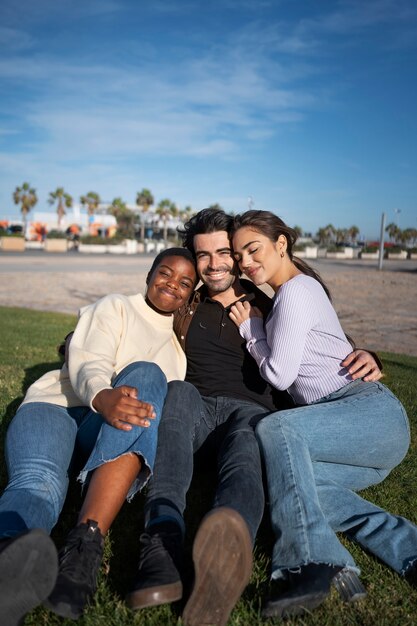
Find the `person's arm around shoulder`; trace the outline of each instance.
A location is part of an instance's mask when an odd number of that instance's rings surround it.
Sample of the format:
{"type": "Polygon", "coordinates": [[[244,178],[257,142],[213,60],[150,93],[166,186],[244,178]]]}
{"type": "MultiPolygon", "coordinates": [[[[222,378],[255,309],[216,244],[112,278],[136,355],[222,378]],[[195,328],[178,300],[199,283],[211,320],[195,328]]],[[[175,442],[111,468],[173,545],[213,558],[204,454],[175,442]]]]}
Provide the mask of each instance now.
{"type": "Polygon", "coordinates": [[[362,349],[356,349],[349,354],[341,363],[342,367],[346,368],[353,380],[362,379],[366,382],[375,382],[379,380],[383,377],[382,368],[382,364],[376,354],[362,349]]]}

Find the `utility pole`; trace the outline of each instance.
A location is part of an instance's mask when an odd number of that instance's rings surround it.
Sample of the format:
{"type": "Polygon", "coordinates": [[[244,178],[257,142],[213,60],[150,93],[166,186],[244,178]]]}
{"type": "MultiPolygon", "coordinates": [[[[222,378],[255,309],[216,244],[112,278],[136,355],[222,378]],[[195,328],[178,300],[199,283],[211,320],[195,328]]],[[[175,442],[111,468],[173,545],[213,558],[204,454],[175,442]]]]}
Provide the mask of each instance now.
{"type": "Polygon", "coordinates": [[[384,245],[385,223],[385,212],[382,213],[381,221],[380,242],[379,249],[378,270],[382,270],[384,251],[384,245]]]}

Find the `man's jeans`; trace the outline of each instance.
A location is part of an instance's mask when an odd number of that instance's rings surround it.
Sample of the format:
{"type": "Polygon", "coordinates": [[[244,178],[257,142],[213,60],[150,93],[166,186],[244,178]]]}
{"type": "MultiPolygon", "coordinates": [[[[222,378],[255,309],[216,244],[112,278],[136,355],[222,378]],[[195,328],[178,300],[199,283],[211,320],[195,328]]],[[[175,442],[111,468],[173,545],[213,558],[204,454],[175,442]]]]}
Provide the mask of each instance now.
{"type": "Polygon", "coordinates": [[[351,555],[339,541],[334,531],[342,531],[398,572],[403,572],[417,557],[417,527],[404,518],[392,515],[363,499],[355,492],[382,481],[406,454],[410,439],[408,420],[404,409],[396,397],[383,384],[355,381],[314,404],[272,414],[259,423],[256,431],[266,466],[272,525],[276,539],[273,554],[272,574],[275,579],[285,576],[285,571],[312,562],[347,566],[359,572],[351,555]]]}
{"type": "Polygon", "coordinates": [[[184,533],[183,513],[186,505],[186,497],[193,475],[193,454],[199,449],[214,430],[224,424],[225,431],[217,457],[218,481],[214,507],[226,506],[234,509],[243,517],[254,541],[263,513],[264,500],[260,454],[254,431],[255,423],[268,412],[262,406],[229,397],[202,397],[194,386],[186,382],[175,381],[168,384],[168,392],[159,429],[157,451],[154,474],[149,484],[145,514],[146,525],[169,519],[177,521],[184,533]]]}
{"type": "Polygon", "coordinates": [[[113,387],[127,385],[138,388],[138,398],[152,404],[157,415],[148,428],[133,427],[131,431],[121,431],[104,422],[100,414],[94,412],[87,407],[67,408],[53,404],[40,402],[23,404],[18,410],[7,431],[5,452],[9,481],[0,501],[0,537],[13,536],[29,528],[43,528],[49,533],[57,521],[68,489],[68,474],[74,451],[88,461],[82,476],[102,464],[113,460],[124,454],[133,453],[140,455],[146,462],[129,496],[147,479],[153,467],[156,450],[158,426],[167,389],[166,378],[158,366],[152,363],[138,362],[125,367],[113,381],[113,387]]]}

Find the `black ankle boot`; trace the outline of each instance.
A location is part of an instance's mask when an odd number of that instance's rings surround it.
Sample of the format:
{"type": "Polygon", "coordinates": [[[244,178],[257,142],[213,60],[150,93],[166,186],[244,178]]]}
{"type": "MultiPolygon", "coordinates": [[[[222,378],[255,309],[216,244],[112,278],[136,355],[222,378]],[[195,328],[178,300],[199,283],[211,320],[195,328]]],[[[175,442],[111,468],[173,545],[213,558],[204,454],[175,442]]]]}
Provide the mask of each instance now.
{"type": "Polygon", "coordinates": [[[319,606],[329,596],[332,578],[343,568],[324,564],[314,564],[312,563],[301,567],[299,573],[289,573],[289,580],[290,587],[288,591],[268,600],[262,612],[262,617],[288,617],[302,614],[319,606]]]}
{"type": "Polygon", "coordinates": [[[96,521],[88,520],[72,529],[68,535],[65,545],[59,553],[59,573],[55,587],[44,605],[58,615],[72,619],[77,619],[81,616],[86,605],[96,591],[98,574],[102,559],[104,547],[104,539],[96,521]]]}
{"type": "Polygon", "coordinates": [[[141,535],[140,542],[142,546],[139,559],[138,571],[132,589],[126,596],[126,604],[134,610],[173,602],[182,599],[183,589],[180,572],[182,567],[183,547],[183,542],[181,530],[176,523],[167,522],[151,526],[149,530],[141,535]]]}

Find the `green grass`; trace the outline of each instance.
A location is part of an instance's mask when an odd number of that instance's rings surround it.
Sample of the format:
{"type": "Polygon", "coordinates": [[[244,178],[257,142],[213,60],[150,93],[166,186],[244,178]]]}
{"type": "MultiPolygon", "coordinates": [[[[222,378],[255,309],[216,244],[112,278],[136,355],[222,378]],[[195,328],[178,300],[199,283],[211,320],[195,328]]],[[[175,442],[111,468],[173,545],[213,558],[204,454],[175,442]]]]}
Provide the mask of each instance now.
{"type": "MultiPolygon", "coordinates": [[[[0,409],[1,447],[7,426],[14,414],[28,386],[46,371],[60,366],[55,348],[76,322],[75,316],[10,308],[0,308],[1,341],[0,346],[0,409]]],[[[97,594],[84,616],[77,623],[86,626],[125,626],[129,625],[166,626],[177,624],[181,610],[181,605],[166,606],[134,613],[126,608],[122,600],[135,573],[139,549],[138,539],[142,528],[143,495],[139,495],[132,503],[124,506],[106,542],[106,552],[97,594]]],[[[368,591],[368,600],[353,606],[343,605],[334,592],[324,605],[308,616],[285,622],[290,626],[294,624],[310,626],[372,626],[411,625],[417,623],[417,592],[385,566],[353,544],[346,543],[362,570],[362,579],[368,591]]],[[[364,494],[371,500],[394,513],[403,515],[417,523],[417,396],[415,391],[417,378],[417,358],[381,352],[385,368],[385,382],[402,401],[410,418],[413,440],[408,456],[381,485],[368,489],[364,494]]],[[[242,598],[233,612],[229,624],[237,626],[253,626],[266,623],[260,617],[261,601],[268,591],[269,556],[271,551],[272,537],[265,517],[257,540],[254,570],[251,581],[242,598]]],[[[213,472],[200,472],[194,481],[189,493],[187,515],[187,570],[191,572],[190,547],[201,516],[209,509],[213,490],[213,472]]],[[[52,533],[59,547],[67,531],[75,522],[81,499],[79,486],[73,480],[60,521],[52,533]]],[[[40,607],[27,616],[25,624],[37,625],[74,624],[69,620],[63,620],[40,607]]],[[[0,466],[0,480],[2,489],[6,482],[6,471],[3,462],[0,466]]],[[[269,624],[279,623],[270,619],[269,624]]]]}

